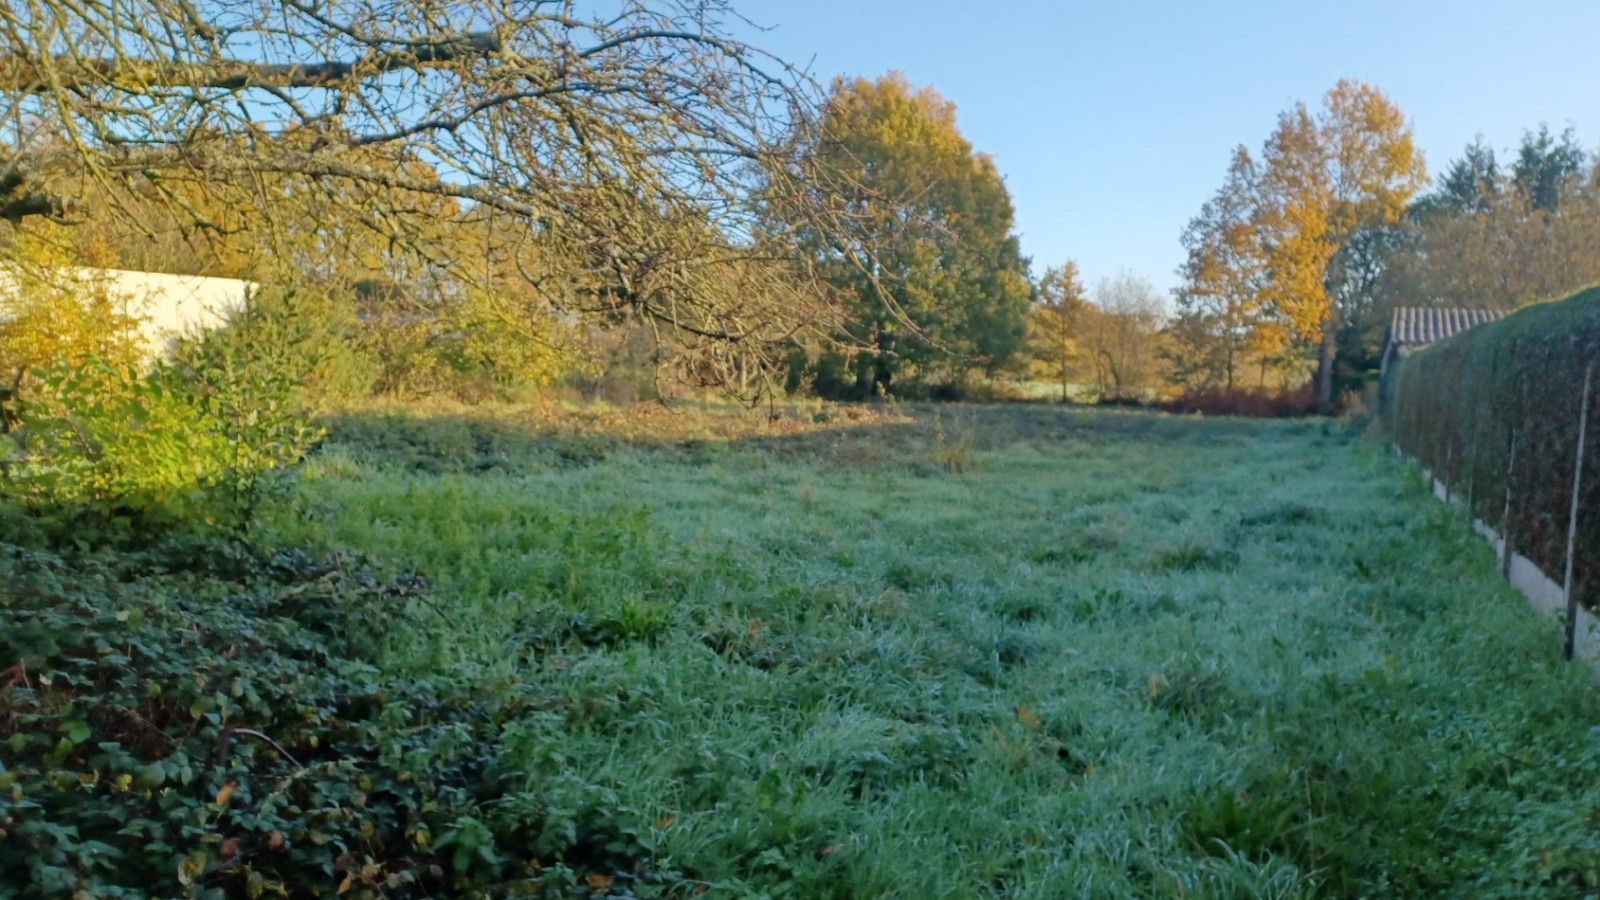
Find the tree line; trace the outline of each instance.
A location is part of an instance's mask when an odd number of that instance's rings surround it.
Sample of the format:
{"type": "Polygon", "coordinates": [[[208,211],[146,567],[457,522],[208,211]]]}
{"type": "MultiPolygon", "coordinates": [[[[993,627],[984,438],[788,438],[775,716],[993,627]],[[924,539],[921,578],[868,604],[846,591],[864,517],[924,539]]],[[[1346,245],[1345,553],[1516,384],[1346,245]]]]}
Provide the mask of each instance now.
{"type": "Polygon", "coordinates": [[[1531,132],[1506,164],[1480,140],[1431,189],[1409,119],[1380,89],[1342,80],[1315,105],[1286,109],[1258,150],[1236,148],[1221,185],[1184,230],[1181,284],[1169,301],[1131,272],[1086,288],[1071,261],[1035,273],[1015,234],[1015,207],[996,163],[960,133],[953,103],[897,74],[821,82],[737,37],[738,12],[725,0],[630,1],[614,15],[567,5],[443,0],[363,0],[249,5],[183,0],[41,2],[0,18],[0,262],[26,286],[1,300],[0,359],[16,379],[58,357],[121,350],[88,335],[125,326],[108,302],[49,288],[49,272],[74,264],[238,277],[268,285],[261,318],[283,317],[320,352],[302,364],[327,393],[496,395],[555,383],[623,387],[629,396],[688,389],[731,391],[747,398],[807,392],[838,398],[932,394],[998,381],[1046,383],[1057,396],[1148,398],[1181,390],[1279,389],[1313,380],[1324,406],[1371,367],[1388,309],[1400,303],[1514,307],[1600,278],[1600,194],[1596,163],[1570,133],[1531,132]]]}
{"type": "Polygon", "coordinates": [[[1158,323],[1160,302],[1148,284],[1126,275],[1098,287],[1107,316],[1076,308],[1078,289],[1050,272],[1036,282],[1014,230],[1014,205],[996,163],[961,134],[951,102],[895,73],[874,79],[840,77],[826,84],[734,37],[735,10],[723,0],[671,0],[625,4],[620,17],[537,4],[380,0],[254,6],[157,0],[134,6],[94,1],[83,4],[40,3],[35,14],[0,17],[0,264],[25,276],[6,298],[0,340],[9,373],[36,371],[53,359],[134,352],[89,337],[127,327],[106,297],[82,296],[81,284],[52,287],[50,273],[68,265],[89,265],[241,278],[267,285],[257,316],[317,350],[301,364],[322,393],[487,396],[561,382],[637,396],[687,388],[731,391],[747,398],[802,392],[849,399],[959,391],[968,382],[1027,377],[1049,367],[1040,310],[1074,304],[1062,350],[1096,345],[1072,380],[1101,393],[1141,393],[1152,383],[1152,345],[1137,336],[1158,323]],[[50,318],[85,326],[45,336],[38,324],[50,318]]]}
{"type": "Polygon", "coordinates": [[[1479,137],[1431,185],[1414,140],[1413,127],[1393,101],[1373,86],[1345,80],[1328,92],[1315,112],[1299,104],[1282,114],[1258,154],[1241,145],[1234,151],[1223,183],[1182,233],[1186,254],[1165,350],[1174,382],[1192,390],[1280,385],[1313,376],[1319,403],[1326,409],[1340,392],[1356,391],[1376,368],[1385,329],[1395,306],[1420,306],[1508,309],[1559,297],[1600,281],[1600,158],[1585,152],[1571,129],[1556,135],[1544,124],[1525,133],[1508,165],[1479,137]]]}
{"type": "Polygon", "coordinates": [[[92,344],[17,333],[43,309],[107,304],[44,289],[50,272],[65,265],[94,265],[243,278],[264,284],[342,357],[321,367],[351,393],[489,392],[626,371],[639,381],[733,390],[748,397],[807,386],[830,395],[859,397],[1000,370],[1021,350],[1032,287],[1013,227],[1013,205],[995,164],[959,134],[952,104],[896,75],[818,84],[806,73],[736,37],[737,13],[725,0],[658,0],[620,4],[616,14],[559,4],[438,0],[368,0],[246,5],[185,0],[46,2],[0,18],[0,261],[37,288],[7,296],[8,369],[24,373],[60,350],[92,344]]]}

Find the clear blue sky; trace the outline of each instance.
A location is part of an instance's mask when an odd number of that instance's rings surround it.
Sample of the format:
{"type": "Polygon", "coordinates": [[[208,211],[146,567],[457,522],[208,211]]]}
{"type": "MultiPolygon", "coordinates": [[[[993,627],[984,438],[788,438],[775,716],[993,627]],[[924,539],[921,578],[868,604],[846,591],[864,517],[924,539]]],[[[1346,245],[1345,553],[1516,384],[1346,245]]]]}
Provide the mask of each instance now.
{"type": "Polygon", "coordinates": [[[1591,151],[1600,145],[1600,0],[1426,0],[1253,0],[1249,2],[1046,2],[1042,0],[735,0],[735,7],[760,25],[777,26],[753,42],[810,67],[818,79],[901,70],[915,83],[931,85],[957,104],[960,127],[978,149],[994,155],[1015,200],[1023,246],[1037,271],[1069,258],[1078,260],[1088,283],[1126,267],[1168,290],[1183,256],[1177,239],[1183,226],[1221,181],[1230,151],[1240,142],[1258,149],[1280,111],[1299,99],[1312,104],[1341,77],[1357,77],[1382,87],[1411,117],[1431,172],[1437,171],[1479,132],[1499,150],[1515,144],[1523,130],[1545,121],[1558,130],[1571,123],[1591,151]]]}

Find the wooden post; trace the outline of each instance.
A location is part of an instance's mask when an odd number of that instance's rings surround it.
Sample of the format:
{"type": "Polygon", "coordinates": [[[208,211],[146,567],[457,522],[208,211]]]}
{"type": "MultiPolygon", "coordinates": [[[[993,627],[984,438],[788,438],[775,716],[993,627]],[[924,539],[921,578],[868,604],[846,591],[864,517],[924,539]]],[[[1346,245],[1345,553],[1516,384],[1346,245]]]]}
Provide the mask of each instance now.
{"type": "Polygon", "coordinates": [[[1504,502],[1499,532],[1501,539],[1501,572],[1504,579],[1509,581],[1512,561],[1514,553],[1511,535],[1511,519],[1513,480],[1517,447],[1517,433],[1514,427],[1511,434],[1505,478],[1504,502]]]}
{"type": "Polygon", "coordinates": [[[1570,660],[1574,657],[1576,624],[1578,616],[1577,599],[1573,592],[1573,560],[1579,508],[1579,499],[1586,433],[1586,426],[1593,366],[1590,362],[1585,371],[1570,509],[1565,568],[1564,591],[1567,609],[1565,652],[1566,659],[1570,660]]]}

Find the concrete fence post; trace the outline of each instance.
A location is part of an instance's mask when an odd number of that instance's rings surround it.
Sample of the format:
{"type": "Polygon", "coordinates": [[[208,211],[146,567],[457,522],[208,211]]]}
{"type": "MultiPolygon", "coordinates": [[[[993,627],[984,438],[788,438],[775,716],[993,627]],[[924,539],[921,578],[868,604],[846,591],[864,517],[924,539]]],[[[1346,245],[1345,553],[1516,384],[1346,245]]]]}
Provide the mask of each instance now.
{"type": "Polygon", "coordinates": [[[1451,476],[1454,464],[1453,451],[1453,445],[1447,444],[1444,468],[1437,478],[1444,488],[1444,500],[1448,505],[1452,500],[1452,491],[1451,476]]]}
{"type": "Polygon", "coordinates": [[[1573,576],[1575,541],[1579,509],[1579,499],[1584,458],[1587,418],[1593,369],[1591,362],[1586,368],[1584,378],[1570,508],[1566,553],[1564,592],[1567,610],[1565,641],[1565,656],[1569,661],[1574,657],[1576,625],[1578,616],[1578,601],[1573,591],[1573,576]]]}
{"type": "Polygon", "coordinates": [[[1509,581],[1511,565],[1514,554],[1511,532],[1512,491],[1517,447],[1517,433],[1514,427],[1510,438],[1505,478],[1504,499],[1499,531],[1501,539],[1501,572],[1504,579],[1509,581]]]}
{"type": "Polygon", "coordinates": [[[1475,479],[1476,453],[1482,417],[1475,417],[1475,423],[1472,434],[1472,439],[1466,450],[1465,471],[1466,491],[1465,496],[1466,516],[1469,523],[1476,518],[1474,511],[1475,493],[1475,479]]]}

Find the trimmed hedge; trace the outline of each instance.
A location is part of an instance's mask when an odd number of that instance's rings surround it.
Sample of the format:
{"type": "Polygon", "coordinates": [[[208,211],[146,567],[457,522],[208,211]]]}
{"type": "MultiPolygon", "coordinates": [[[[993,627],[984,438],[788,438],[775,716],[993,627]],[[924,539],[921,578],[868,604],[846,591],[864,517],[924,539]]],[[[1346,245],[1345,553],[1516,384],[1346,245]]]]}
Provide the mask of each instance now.
{"type": "MultiPolygon", "coordinates": [[[[1449,486],[1452,495],[1469,502],[1476,517],[1499,528],[1510,488],[1509,529],[1513,547],[1558,581],[1563,577],[1583,383],[1589,365],[1600,371],[1600,290],[1599,286],[1562,301],[1529,307],[1497,322],[1483,325],[1404,358],[1391,373],[1384,394],[1384,416],[1393,440],[1449,486]]],[[[1600,386],[1591,386],[1589,434],[1586,443],[1574,564],[1575,594],[1589,605],[1600,599],[1600,453],[1600,386]]]]}

